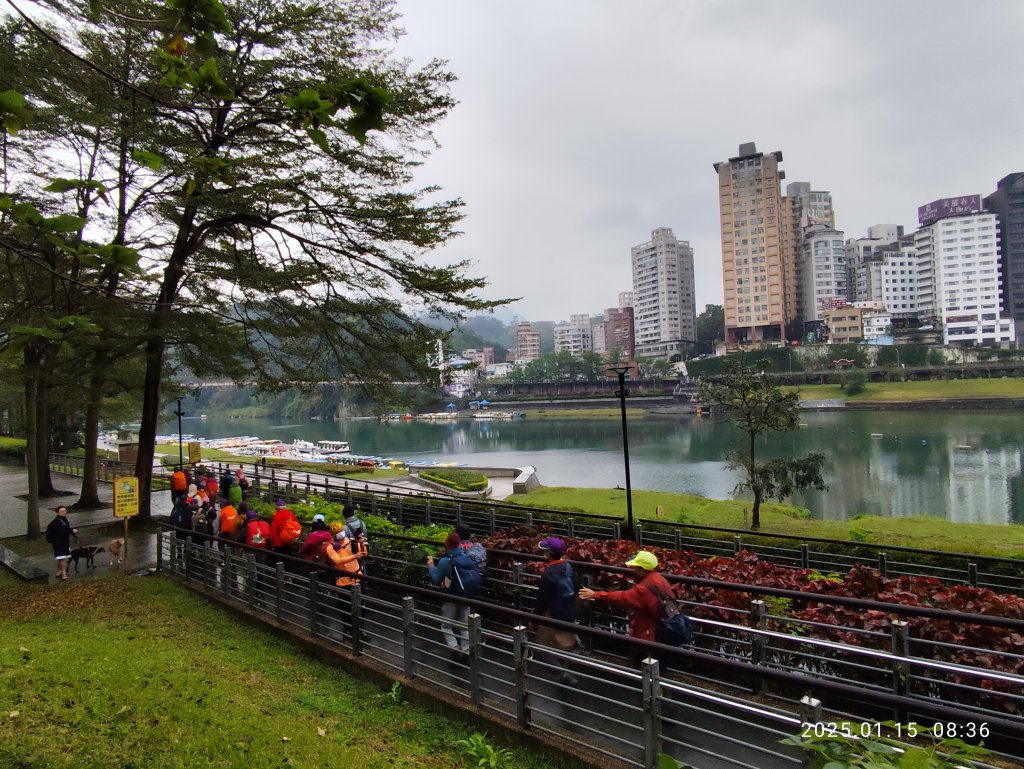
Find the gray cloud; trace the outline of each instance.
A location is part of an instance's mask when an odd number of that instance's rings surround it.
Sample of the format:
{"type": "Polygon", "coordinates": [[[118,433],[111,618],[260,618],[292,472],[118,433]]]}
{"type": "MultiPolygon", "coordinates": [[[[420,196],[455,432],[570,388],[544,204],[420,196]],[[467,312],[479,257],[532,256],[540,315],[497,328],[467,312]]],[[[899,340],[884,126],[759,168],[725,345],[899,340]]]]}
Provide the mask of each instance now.
{"type": "Polygon", "coordinates": [[[833,193],[839,227],[854,237],[879,221],[915,226],[916,206],[939,197],[990,191],[1004,174],[1024,169],[1020,137],[1024,116],[1016,75],[1024,70],[1024,47],[1015,39],[1024,21],[1024,3],[1002,0],[968,4],[939,0],[861,0],[856,3],[566,0],[557,1],[398,0],[406,31],[397,51],[418,61],[444,57],[459,78],[452,90],[461,103],[436,132],[443,146],[423,167],[421,178],[466,201],[464,234],[433,256],[442,261],[470,258],[490,281],[489,297],[523,296],[512,310],[528,319],[561,319],[615,305],[618,291],[630,290],[630,247],[647,239],[652,228],[667,225],[696,248],[698,306],[722,299],[717,191],[712,163],[734,155],[740,142],[755,140],[762,151],[783,150],[788,181],[805,181],[833,193]]]}

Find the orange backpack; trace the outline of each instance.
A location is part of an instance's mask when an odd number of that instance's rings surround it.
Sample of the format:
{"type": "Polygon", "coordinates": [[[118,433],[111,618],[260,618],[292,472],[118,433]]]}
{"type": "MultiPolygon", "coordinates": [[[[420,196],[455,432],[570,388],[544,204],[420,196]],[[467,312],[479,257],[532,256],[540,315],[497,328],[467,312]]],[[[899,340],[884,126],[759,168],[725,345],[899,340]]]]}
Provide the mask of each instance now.
{"type": "Polygon", "coordinates": [[[295,518],[289,518],[283,524],[279,533],[278,540],[282,546],[290,544],[296,540],[301,534],[302,530],[301,526],[295,518]]]}
{"type": "Polygon", "coordinates": [[[234,507],[229,504],[221,508],[220,527],[220,535],[233,534],[238,523],[238,517],[237,512],[234,507]]]}

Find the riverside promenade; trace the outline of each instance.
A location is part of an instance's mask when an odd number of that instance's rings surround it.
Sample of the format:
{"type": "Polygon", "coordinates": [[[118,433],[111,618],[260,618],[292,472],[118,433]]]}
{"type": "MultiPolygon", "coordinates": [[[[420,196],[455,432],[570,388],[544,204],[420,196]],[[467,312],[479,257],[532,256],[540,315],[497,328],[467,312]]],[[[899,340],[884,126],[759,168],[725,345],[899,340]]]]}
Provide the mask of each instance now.
{"type": "MultiPolygon", "coordinates": [[[[130,573],[156,566],[156,528],[141,526],[138,521],[129,519],[127,560],[124,564],[111,566],[107,547],[112,539],[124,536],[124,520],[113,517],[112,484],[100,481],[98,485],[98,496],[105,506],[95,510],[77,512],[69,508],[79,499],[82,477],[52,472],[53,484],[64,495],[40,500],[39,526],[43,531],[54,517],[56,506],[67,505],[69,509],[68,519],[77,530],[80,546],[101,546],[105,550],[94,558],[95,568],[88,568],[82,559],[78,565],[78,573],[71,567],[70,580],[85,579],[105,575],[110,569],[124,569],[130,573]]],[[[36,541],[11,542],[8,538],[24,537],[27,529],[28,481],[25,467],[0,464],[0,540],[7,540],[6,547],[49,575],[50,582],[57,582],[51,548],[42,537],[36,541]]],[[[156,491],[151,494],[151,508],[154,515],[168,515],[171,508],[170,491],[156,491]]]]}

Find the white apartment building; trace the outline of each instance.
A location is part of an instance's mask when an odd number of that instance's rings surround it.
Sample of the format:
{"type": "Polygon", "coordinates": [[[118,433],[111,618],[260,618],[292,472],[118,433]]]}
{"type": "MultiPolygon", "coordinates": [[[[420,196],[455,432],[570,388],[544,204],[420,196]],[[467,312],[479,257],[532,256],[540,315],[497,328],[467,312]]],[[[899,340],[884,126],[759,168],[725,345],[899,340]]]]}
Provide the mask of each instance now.
{"type": "Polygon", "coordinates": [[[873,342],[879,338],[891,333],[892,317],[882,302],[875,301],[853,302],[853,306],[862,310],[862,338],[867,342],[873,342]]]}
{"type": "Polygon", "coordinates": [[[981,211],[981,195],[935,201],[919,209],[919,220],[923,226],[914,234],[918,261],[918,310],[923,322],[941,323],[943,344],[963,346],[978,345],[1008,345],[1016,339],[1013,321],[1003,313],[999,236],[996,215],[981,211]]]}
{"type": "Polygon", "coordinates": [[[688,241],[677,240],[670,228],[662,227],[652,231],[650,241],[631,248],[633,291],[633,308],[636,352],[637,356],[669,356],[684,350],[696,338],[696,312],[693,251],[688,241]]]}
{"type": "Polygon", "coordinates": [[[804,323],[820,320],[824,311],[847,303],[847,281],[843,233],[825,224],[815,224],[804,229],[801,266],[802,284],[802,299],[801,304],[804,323]]]}
{"type": "Polygon", "coordinates": [[[554,348],[555,352],[567,351],[576,357],[593,349],[592,338],[592,329],[590,316],[585,314],[571,315],[569,322],[556,324],[554,328],[554,348]]]}

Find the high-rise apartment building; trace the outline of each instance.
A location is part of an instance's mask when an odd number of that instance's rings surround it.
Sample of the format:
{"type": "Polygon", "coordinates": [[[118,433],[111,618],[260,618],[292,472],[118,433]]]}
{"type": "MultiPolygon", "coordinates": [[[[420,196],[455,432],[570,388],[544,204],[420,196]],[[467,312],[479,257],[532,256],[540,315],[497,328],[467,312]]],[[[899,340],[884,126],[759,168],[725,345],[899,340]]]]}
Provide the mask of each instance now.
{"type": "MultiPolygon", "coordinates": [[[[740,144],[738,156],[713,164],[719,180],[719,192],[724,298],[725,339],[727,346],[784,341],[787,318],[785,262],[783,240],[787,222],[780,198],[780,182],[785,176],[778,166],[782,160],[782,152],[759,153],[753,142],[740,144]]],[[[641,342],[638,317],[638,347],[641,342]]]]}
{"type": "Polygon", "coordinates": [[[935,201],[919,208],[920,227],[914,235],[918,266],[917,270],[918,312],[925,324],[941,322],[943,345],[1007,345],[1015,340],[1014,321],[1003,314],[1001,268],[997,219],[995,213],[983,212],[980,194],[935,201]]]}
{"type": "Polygon", "coordinates": [[[631,248],[633,289],[633,320],[635,328],[635,346],[637,356],[668,356],[679,352],[694,343],[696,331],[696,312],[693,250],[688,242],[677,239],[670,228],[662,227],[652,231],[650,241],[631,248]]]}
{"type": "Polygon", "coordinates": [[[794,182],[786,185],[786,193],[782,200],[782,232],[784,312],[787,323],[795,321],[813,321],[819,319],[815,308],[804,303],[807,298],[806,285],[808,280],[815,280],[807,274],[814,271],[814,264],[807,261],[807,252],[804,247],[808,231],[812,228],[835,228],[835,216],[830,192],[812,190],[810,184],[805,182],[794,182]]]}
{"type": "Polygon", "coordinates": [[[1016,330],[1018,346],[1024,345],[1024,173],[1019,172],[1010,174],[999,181],[996,192],[985,198],[985,209],[995,214],[999,222],[1004,304],[1005,309],[1014,320],[1016,330]]]}
{"type": "Polygon", "coordinates": [[[826,224],[813,224],[804,228],[800,274],[802,278],[801,293],[802,321],[806,326],[822,319],[822,312],[848,303],[844,240],[843,233],[826,224]]]}
{"type": "Polygon", "coordinates": [[[568,351],[576,357],[593,349],[591,331],[591,320],[589,315],[583,314],[571,315],[569,322],[556,324],[554,328],[554,352],[568,351]]]}
{"type": "Polygon", "coordinates": [[[528,361],[539,359],[541,355],[541,335],[539,331],[534,331],[529,322],[525,322],[517,324],[516,335],[517,360],[528,361]]]}

